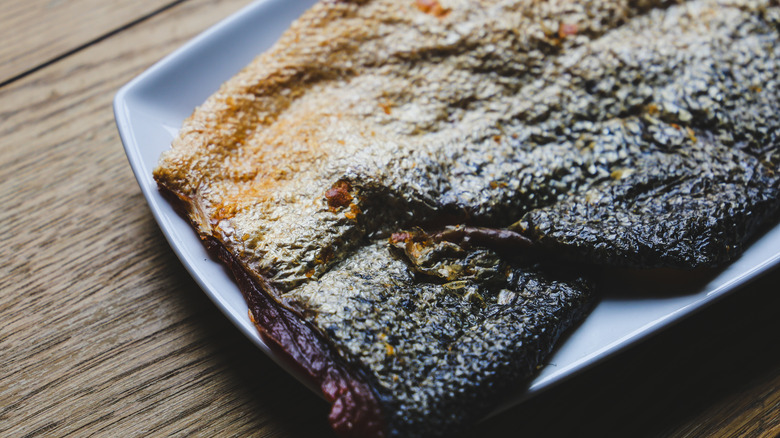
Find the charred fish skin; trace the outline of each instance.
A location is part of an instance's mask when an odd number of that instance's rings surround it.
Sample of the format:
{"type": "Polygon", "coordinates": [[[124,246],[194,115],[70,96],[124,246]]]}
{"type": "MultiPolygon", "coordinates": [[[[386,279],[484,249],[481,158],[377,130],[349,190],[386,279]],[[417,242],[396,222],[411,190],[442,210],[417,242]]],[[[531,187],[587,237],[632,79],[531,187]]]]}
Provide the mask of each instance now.
{"type": "Polygon", "coordinates": [[[385,409],[388,423],[387,436],[409,437],[446,436],[455,433],[460,424],[475,421],[488,413],[497,400],[515,390],[541,366],[560,335],[586,315],[594,299],[589,283],[581,278],[562,279],[545,273],[534,266],[510,261],[491,250],[480,247],[466,249],[448,242],[396,242],[400,247],[412,245],[416,248],[407,253],[391,252],[392,244],[380,240],[364,246],[317,280],[306,284],[284,295],[288,306],[300,309],[309,323],[327,331],[328,339],[343,357],[353,358],[352,366],[366,370],[385,409]]]}
{"type": "MultiPolygon", "coordinates": [[[[693,267],[722,265],[737,256],[761,225],[776,218],[780,202],[780,162],[777,158],[780,147],[780,47],[777,40],[777,8],[755,15],[737,9],[724,11],[717,19],[698,20],[698,26],[706,26],[708,33],[691,32],[686,20],[674,20],[674,27],[685,31],[661,28],[644,35],[649,44],[636,50],[600,55],[607,65],[620,62],[608,88],[594,95],[618,107],[617,111],[603,111],[599,114],[623,113],[627,116],[602,122],[600,134],[572,132],[596,152],[592,170],[603,175],[602,181],[560,202],[528,212],[513,228],[524,232],[555,253],[612,265],[693,267]],[[626,86],[646,78],[654,66],[663,66],[664,51],[674,55],[673,68],[678,70],[671,80],[656,87],[645,86],[645,99],[637,99],[638,106],[621,106],[626,86]],[[622,156],[612,164],[604,166],[602,157],[622,156]]],[[[607,37],[604,46],[613,44],[625,32],[641,34],[642,21],[653,21],[653,13],[607,37]]],[[[578,62],[576,69],[587,83],[599,68],[591,62],[578,62]]]]}

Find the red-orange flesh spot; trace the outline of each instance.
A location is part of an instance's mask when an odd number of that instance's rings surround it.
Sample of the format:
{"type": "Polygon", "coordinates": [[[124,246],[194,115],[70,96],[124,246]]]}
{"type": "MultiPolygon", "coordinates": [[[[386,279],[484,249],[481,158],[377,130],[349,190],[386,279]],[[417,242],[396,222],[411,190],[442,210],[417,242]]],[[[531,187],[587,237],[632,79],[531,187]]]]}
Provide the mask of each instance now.
{"type": "Polygon", "coordinates": [[[441,18],[449,14],[451,10],[448,8],[444,8],[439,4],[438,0],[415,0],[415,4],[418,9],[423,12],[432,15],[436,17],[441,18]]]}
{"type": "Polygon", "coordinates": [[[576,24],[572,24],[560,22],[559,26],[558,33],[559,38],[563,39],[569,36],[576,35],[578,31],[578,28],[576,24]]]}
{"type": "Polygon", "coordinates": [[[350,194],[351,188],[352,190],[350,183],[346,181],[341,180],[337,182],[329,189],[325,193],[325,197],[330,208],[334,210],[340,209],[349,205],[353,199],[352,195],[350,194]]]}

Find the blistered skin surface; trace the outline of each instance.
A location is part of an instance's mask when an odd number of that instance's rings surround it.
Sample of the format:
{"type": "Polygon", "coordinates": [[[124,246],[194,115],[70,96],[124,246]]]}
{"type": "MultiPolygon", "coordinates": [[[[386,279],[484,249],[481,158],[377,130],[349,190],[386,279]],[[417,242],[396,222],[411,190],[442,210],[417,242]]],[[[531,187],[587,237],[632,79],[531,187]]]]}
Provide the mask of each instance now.
{"type": "Polygon", "coordinates": [[[564,279],[540,272],[526,263],[510,262],[489,249],[467,249],[445,242],[398,242],[400,248],[415,246],[394,256],[384,240],[362,247],[315,282],[311,282],[286,295],[303,313],[306,320],[326,331],[332,344],[358,367],[368,367],[377,393],[388,409],[388,437],[451,436],[463,422],[474,421],[487,414],[491,406],[513,390],[541,364],[562,332],[576,322],[589,310],[592,299],[588,284],[582,278],[564,279]]]}
{"type": "Polygon", "coordinates": [[[780,113],[777,106],[780,101],[780,45],[777,40],[777,9],[759,17],[734,9],[719,11],[717,18],[697,16],[690,20],[682,18],[696,8],[691,6],[666,12],[667,25],[651,26],[659,13],[651,14],[604,38],[580,58],[565,61],[574,66],[570,70],[585,86],[571,101],[586,101],[583,91],[592,89],[591,97],[601,97],[596,113],[623,117],[606,118],[596,129],[578,130],[578,123],[570,124],[569,141],[592,150],[588,172],[601,173],[603,179],[589,188],[556,203],[528,212],[515,227],[559,254],[571,251],[579,257],[603,263],[642,266],[665,265],[688,267],[721,264],[740,254],[747,237],[764,221],[776,218],[780,189],[780,113]],[[650,43],[610,50],[630,35],[637,35],[650,43]],[[606,80],[592,76],[611,65],[616,74],[606,80]],[[660,80],[665,71],[646,67],[664,65],[665,59],[674,75],[660,80]]]}
{"type": "Polygon", "coordinates": [[[298,316],[345,362],[365,376],[387,417],[387,435],[441,434],[482,412],[499,390],[531,376],[562,331],[582,317],[590,301],[586,282],[550,274],[538,260],[621,266],[689,268],[718,265],[734,259],[761,226],[777,220],[780,203],[780,8],[775,0],[617,1],[415,1],[322,1],[297,21],[275,46],[232,79],[192,114],[154,172],[161,189],[178,197],[201,236],[218,242],[276,303],[298,316]],[[456,223],[462,240],[435,231],[456,223]]]}

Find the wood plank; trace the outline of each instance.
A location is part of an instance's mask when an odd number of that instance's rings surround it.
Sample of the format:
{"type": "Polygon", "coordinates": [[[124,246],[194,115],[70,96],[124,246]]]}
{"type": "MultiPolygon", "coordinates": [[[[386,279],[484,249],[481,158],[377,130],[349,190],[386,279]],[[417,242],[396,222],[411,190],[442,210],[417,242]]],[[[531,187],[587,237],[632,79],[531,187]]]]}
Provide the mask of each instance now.
{"type": "Polygon", "coordinates": [[[145,16],[181,0],[117,0],[108,2],[101,0],[24,0],[26,1],[0,1],[0,16],[4,17],[0,33],[0,77],[1,83],[71,51],[145,16]]]}
{"type": "Polygon", "coordinates": [[[242,336],[206,298],[175,257],[154,222],[130,170],[114,125],[111,101],[118,87],[213,23],[248,4],[250,0],[192,0],[0,89],[0,196],[1,208],[0,293],[0,436],[54,436],[73,435],[133,436],[188,435],[215,436],[229,430],[231,435],[328,436],[327,405],[284,372],[242,336]],[[302,411],[319,421],[300,423],[296,418],[302,411]]]}

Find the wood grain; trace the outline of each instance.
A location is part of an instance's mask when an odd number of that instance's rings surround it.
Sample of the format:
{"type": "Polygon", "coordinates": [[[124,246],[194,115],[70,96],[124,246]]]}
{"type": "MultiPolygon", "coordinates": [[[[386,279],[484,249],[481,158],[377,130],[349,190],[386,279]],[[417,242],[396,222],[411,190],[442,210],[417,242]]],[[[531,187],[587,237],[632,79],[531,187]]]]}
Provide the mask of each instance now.
{"type": "Polygon", "coordinates": [[[0,260],[0,310],[3,322],[0,326],[0,436],[47,436],[103,434],[108,436],[215,435],[227,429],[236,434],[327,434],[325,404],[278,369],[230,325],[188,277],[158,231],[126,161],[113,120],[110,102],[119,86],[211,24],[249,3],[245,0],[212,1],[192,0],[169,10],[152,19],[0,89],[0,190],[2,237],[0,260]],[[302,408],[321,420],[310,425],[291,421],[302,408]],[[273,399],[253,398],[254,394],[273,393],[273,399]],[[271,416],[289,420],[285,423],[268,423],[271,416]]]}
{"type": "MultiPolygon", "coordinates": [[[[128,165],[114,125],[110,101],[120,86],[212,23],[244,6],[249,0],[187,0],[0,88],[0,267],[0,436],[196,436],[329,437],[326,404],[276,366],[238,332],[203,294],[176,259],[153,220],[128,165]]],[[[647,341],[509,411],[464,432],[466,437],[662,436],[681,437],[712,436],[776,437],[780,432],[780,323],[775,313],[780,306],[780,269],[647,341]]],[[[0,13],[0,28],[19,17],[0,13]]]]}
{"type": "Polygon", "coordinates": [[[43,64],[142,18],[176,3],[181,0],[117,0],[113,1],[95,0],[27,0],[23,1],[0,1],[0,14],[3,18],[3,25],[0,29],[0,67],[0,83],[43,64]]]}

